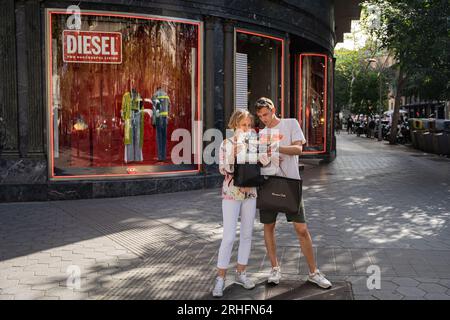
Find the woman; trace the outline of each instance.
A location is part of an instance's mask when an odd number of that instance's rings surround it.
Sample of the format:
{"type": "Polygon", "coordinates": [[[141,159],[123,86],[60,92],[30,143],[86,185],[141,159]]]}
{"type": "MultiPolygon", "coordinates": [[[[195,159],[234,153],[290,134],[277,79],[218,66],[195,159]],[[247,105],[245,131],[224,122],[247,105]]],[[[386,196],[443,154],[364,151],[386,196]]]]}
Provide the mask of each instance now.
{"type": "MultiPolygon", "coordinates": [[[[232,115],[229,122],[228,127],[234,130],[234,134],[232,138],[227,139],[222,142],[219,155],[219,170],[221,174],[225,176],[222,189],[223,237],[219,251],[217,269],[217,275],[214,288],[212,294],[215,297],[222,297],[224,288],[226,273],[229,264],[234,243],[239,215],[241,216],[240,237],[237,266],[235,277],[235,282],[247,289],[251,289],[255,287],[254,282],[246,276],[246,268],[250,252],[254,220],[256,212],[256,188],[252,187],[247,188],[234,186],[233,181],[234,164],[236,156],[240,156],[248,151],[248,145],[244,142],[253,134],[257,134],[252,130],[253,118],[249,111],[237,109],[232,115]]],[[[257,158],[263,165],[267,165],[269,161],[267,156],[261,156],[257,158]]]]}

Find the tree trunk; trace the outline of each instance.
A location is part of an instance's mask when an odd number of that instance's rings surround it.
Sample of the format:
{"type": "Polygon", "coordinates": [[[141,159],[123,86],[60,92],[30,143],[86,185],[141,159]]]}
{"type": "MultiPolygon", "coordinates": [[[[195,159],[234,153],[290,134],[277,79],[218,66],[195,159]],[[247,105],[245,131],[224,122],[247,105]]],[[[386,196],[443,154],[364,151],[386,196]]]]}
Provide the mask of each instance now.
{"type": "Polygon", "coordinates": [[[394,110],[392,116],[392,120],[390,138],[390,144],[392,145],[396,144],[397,132],[397,127],[399,118],[399,114],[401,99],[402,94],[405,81],[402,68],[400,67],[399,66],[397,81],[397,87],[396,91],[395,96],[394,110]]]}

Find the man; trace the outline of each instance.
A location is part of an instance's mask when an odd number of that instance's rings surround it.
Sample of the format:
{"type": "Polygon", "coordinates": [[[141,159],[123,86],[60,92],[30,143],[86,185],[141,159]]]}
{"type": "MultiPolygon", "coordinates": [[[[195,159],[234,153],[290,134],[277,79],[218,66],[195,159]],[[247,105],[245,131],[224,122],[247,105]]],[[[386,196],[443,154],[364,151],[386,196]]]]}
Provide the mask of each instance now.
{"type": "Polygon", "coordinates": [[[347,120],[347,132],[348,134],[352,134],[353,132],[352,133],[353,129],[353,120],[350,114],[347,120]]]}
{"type": "MultiPolygon", "coordinates": [[[[265,126],[260,132],[261,137],[278,137],[279,141],[278,146],[278,151],[273,149],[274,143],[271,151],[273,160],[277,158],[277,151],[279,155],[279,160],[262,169],[262,174],[282,176],[294,179],[300,179],[298,164],[298,157],[302,152],[302,145],[306,143],[303,133],[297,120],[295,119],[279,119],[276,115],[276,110],[273,102],[269,99],[264,97],[257,100],[255,104],[256,113],[259,119],[265,126]]],[[[292,222],[300,242],[302,252],[306,259],[310,272],[308,277],[308,281],[312,282],[323,288],[330,288],[331,284],[319,270],[315,261],[311,237],[307,228],[303,202],[301,198],[300,209],[297,214],[286,214],[287,221],[292,222]]],[[[272,270],[268,279],[268,283],[278,284],[281,278],[281,270],[277,260],[275,236],[275,225],[278,212],[273,212],[260,210],[260,220],[264,225],[264,235],[267,252],[272,266],[272,270]]]]}
{"type": "Polygon", "coordinates": [[[341,126],[341,120],[338,114],[337,114],[335,118],[335,133],[339,135],[340,134],[341,126]]]}
{"type": "Polygon", "coordinates": [[[371,138],[371,140],[374,136],[375,125],[375,120],[373,118],[369,118],[368,129],[368,138],[371,138]]]}

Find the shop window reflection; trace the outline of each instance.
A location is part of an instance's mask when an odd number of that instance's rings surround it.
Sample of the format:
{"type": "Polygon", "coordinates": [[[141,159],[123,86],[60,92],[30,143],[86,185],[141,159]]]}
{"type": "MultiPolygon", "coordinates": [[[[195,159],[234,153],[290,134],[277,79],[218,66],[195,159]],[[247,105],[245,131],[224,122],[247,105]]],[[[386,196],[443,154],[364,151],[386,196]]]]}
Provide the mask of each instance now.
{"type": "Polygon", "coordinates": [[[235,104],[237,108],[245,108],[254,113],[254,104],[258,98],[262,96],[269,97],[277,104],[279,114],[283,112],[282,78],[283,74],[282,70],[283,66],[283,39],[243,30],[237,28],[236,33],[235,79],[235,104]]]}
{"type": "Polygon", "coordinates": [[[305,134],[307,143],[304,148],[305,153],[312,153],[325,152],[326,140],[326,119],[328,98],[327,97],[327,74],[328,70],[327,59],[326,55],[314,54],[300,54],[300,83],[299,112],[298,116],[303,130],[305,134]]]}

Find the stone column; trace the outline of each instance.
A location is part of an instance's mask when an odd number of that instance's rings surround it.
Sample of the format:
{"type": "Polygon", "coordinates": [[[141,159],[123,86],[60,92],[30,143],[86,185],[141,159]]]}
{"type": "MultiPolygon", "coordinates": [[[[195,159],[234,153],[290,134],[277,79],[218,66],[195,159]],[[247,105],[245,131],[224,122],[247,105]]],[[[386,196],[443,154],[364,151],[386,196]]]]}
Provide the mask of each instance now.
{"type": "Polygon", "coordinates": [[[234,110],[234,53],[235,49],[234,36],[234,23],[228,19],[224,24],[224,126],[226,130],[226,128],[231,115],[234,110]]]}
{"type": "Polygon", "coordinates": [[[14,0],[0,1],[0,56],[2,57],[0,61],[0,88],[0,152],[2,156],[8,155],[17,156],[19,152],[18,139],[18,126],[17,103],[17,71],[16,66],[15,11],[14,0]]]}
{"type": "Polygon", "coordinates": [[[284,79],[282,79],[283,86],[284,90],[284,112],[283,117],[288,118],[290,117],[291,106],[293,108],[295,107],[290,105],[290,54],[289,50],[290,44],[289,34],[287,32],[286,34],[284,44],[284,79]]]}
{"type": "Polygon", "coordinates": [[[204,107],[203,126],[204,130],[214,127],[214,18],[208,16],[205,19],[205,31],[204,54],[204,103],[204,107]]]}

